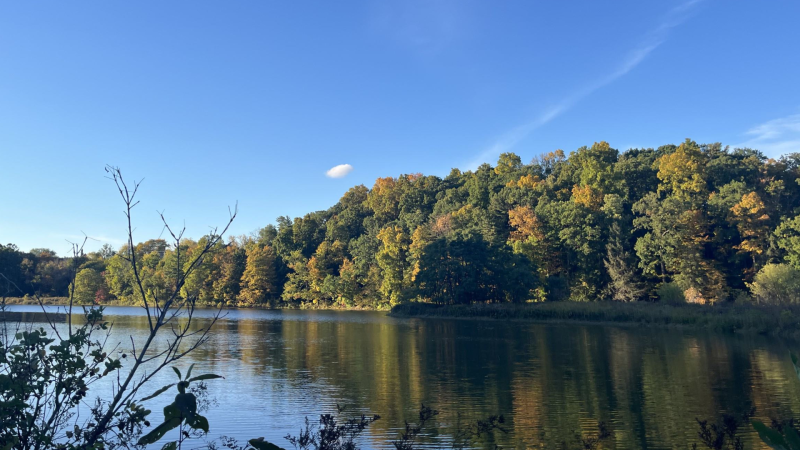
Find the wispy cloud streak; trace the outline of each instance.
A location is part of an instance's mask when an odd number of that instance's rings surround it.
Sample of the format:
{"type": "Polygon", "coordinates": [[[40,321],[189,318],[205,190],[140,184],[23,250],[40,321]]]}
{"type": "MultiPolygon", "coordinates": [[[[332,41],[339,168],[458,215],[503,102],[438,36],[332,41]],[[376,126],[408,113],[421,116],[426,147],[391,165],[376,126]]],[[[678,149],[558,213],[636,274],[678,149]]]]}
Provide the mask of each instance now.
{"type": "Polygon", "coordinates": [[[474,169],[488,160],[508,151],[535,130],[548,123],[573,107],[577,103],[593,93],[628,73],[640,64],[651,53],[665,42],[671,29],[680,25],[690,17],[696,5],[705,0],[690,0],[668,11],[658,26],[645,35],[639,44],[627,54],[614,71],[577,90],[554,105],[535,118],[516,127],[499,138],[495,143],[480,154],[467,165],[467,169],[474,169]]]}
{"type": "Polygon", "coordinates": [[[795,114],[785,117],[771,120],[752,128],[745,133],[749,139],[732,147],[736,148],[751,148],[759,150],[771,157],[776,157],[793,152],[800,152],[800,114],[795,114]]]}
{"type": "Polygon", "coordinates": [[[60,236],[61,237],[70,242],[79,243],[86,239],[103,243],[108,243],[114,245],[121,245],[126,243],[128,241],[121,239],[100,235],[91,236],[83,235],[69,234],[60,236]]]}

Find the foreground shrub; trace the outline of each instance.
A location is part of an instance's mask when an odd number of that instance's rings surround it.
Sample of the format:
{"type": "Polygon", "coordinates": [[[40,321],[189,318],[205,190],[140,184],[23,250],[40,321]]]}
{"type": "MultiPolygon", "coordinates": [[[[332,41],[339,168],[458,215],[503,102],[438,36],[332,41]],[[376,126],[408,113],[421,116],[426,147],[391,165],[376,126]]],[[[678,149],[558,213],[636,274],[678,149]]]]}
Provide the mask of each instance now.
{"type": "MultiPolygon", "coordinates": [[[[218,377],[212,373],[191,378],[191,368],[184,378],[174,364],[207,342],[211,329],[221,315],[220,310],[204,325],[198,325],[194,318],[196,298],[181,296],[181,289],[221,240],[237,213],[231,212],[230,220],[223,229],[212,229],[208,239],[173,269],[166,285],[169,289],[151,290],[143,280],[141,257],[132,247],[120,251],[129,269],[148,322],[144,339],[135,341],[130,335],[131,348],[121,347],[123,341],[114,344],[111,332],[113,325],[104,320],[103,307],[83,307],[83,318],[75,314],[79,303],[91,303],[102,297],[97,295],[104,288],[95,270],[81,267],[84,243],[74,244],[68,268],[70,283],[68,305],[61,314],[51,314],[44,306],[44,300],[35,294],[46,325],[39,328],[6,311],[6,295],[26,294],[18,284],[0,272],[4,292],[0,292],[0,450],[124,450],[153,444],[171,430],[179,428],[179,439],[163,446],[164,450],[180,450],[182,441],[194,433],[202,435],[208,432],[208,421],[201,414],[203,402],[195,390],[201,381],[218,377]],[[150,411],[141,403],[177,385],[178,392],[173,403],[164,408],[164,422],[143,435],[145,428],[150,427],[150,411]],[[159,390],[148,398],[142,395],[155,375],[171,365],[181,380],[159,390]],[[97,397],[89,388],[102,381],[112,390],[106,397],[97,397]]],[[[122,198],[128,226],[128,242],[133,242],[132,210],[137,204],[138,183],[126,184],[119,169],[108,166],[106,171],[122,198]]],[[[182,232],[174,233],[164,219],[165,228],[173,238],[174,246],[180,249],[182,232]]]]}
{"type": "Polygon", "coordinates": [[[780,305],[800,303],[800,271],[789,265],[785,264],[768,264],[759,271],[756,275],[753,282],[748,285],[757,303],[780,305]]]}

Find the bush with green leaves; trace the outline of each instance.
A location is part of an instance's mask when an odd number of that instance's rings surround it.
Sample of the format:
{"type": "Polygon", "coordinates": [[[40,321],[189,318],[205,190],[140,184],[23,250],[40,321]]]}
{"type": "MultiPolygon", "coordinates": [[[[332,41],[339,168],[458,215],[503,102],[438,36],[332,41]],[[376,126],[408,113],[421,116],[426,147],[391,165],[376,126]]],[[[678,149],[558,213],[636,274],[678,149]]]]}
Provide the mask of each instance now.
{"type": "Polygon", "coordinates": [[[757,303],[762,304],[787,305],[788,304],[800,304],[800,271],[789,265],[785,264],[768,264],[761,269],[756,275],[753,282],[748,285],[757,303]]]}
{"type": "Polygon", "coordinates": [[[686,303],[684,292],[678,284],[673,282],[674,283],[666,283],[661,285],[657,290],[659,301],[666,304],[682,304],[686,303]]]}
{"type": "MultiPolygon", "coordinates": [[[[89,277],[77,277],[84,252],[82,244],[73,244],[73,257],[69,259],[71,279],[68,305],[61,314],[55,315],[45,307],[42,297],[34,296],[44,315],[46,326],[38,328],[12,320],[5,307],[7,297],[25,292],[13,278],[0,271],[1,286],[5,287],[0,304],[0,450],[108,450],[134,447],[145,428],[151,426],[148,417],[151,412],[141,405],[141,395],[156,375],[207,342],[210,330],[220,316],[221,310],[209,321],[199,327],[194,319],[196,297],[181,295],[182,288],[208,254],[221,240],[236,215],[235,210],[223,230],[213,229],[202,245],[188,257],[180,248],[183,230],[173,231],[161,215],[175,248],[176,269],[171,271],[167,286],[161,290],[148,289],[142,280],[144,265],[130,244],[119,256],[132,275],[134,291],[146,315],[148,331],[141,341],[129,336],[111,336],[111,325],[104,320],[103,307],[84,307],[82,320],[73,319],[73,305],[90,300],[95,288],[83,289],[86,298],[76,297],[89,277]],[[113,394],[103,398],[90,399],[89,389],[104,377],[113,394]],[[109,339],[121,339],[116,344],[109,339]]],[[[208,429],[207,421],[198,414],[194,392],[185,392],[190,383],[212,377],[211,375],[182,379],[177,382],[179,393],[171,409],[165,411],[165,423],[155,428],[158,432],[173,425],[202,431],[208,429]]],[[[138,204],[136,197],[140,183],[127,184],[118,168],[107,166],[106,171],[122,198],[127,221],[128,243],[133,243],[132,209],[138,204]]],[[[155,436],[152,431],[145,436],[155,436]]]]}
{"type": "MultiPolygon", "coordinates": [[[[62,332],[55,326],[51,330],[16,327],[12,330],[13,324],[4,322],[0,347],[0,431],[0,449],[43,449],[56,447],[66,449],[86,448],[87,438],[97,432],[100,407],[91,408],[90,419],[81,424],[73,423],[78,405],[87,398],[89,386],[121,368],[124,354],[114,358],[104,350],[103,343],[108,337],[109,325],[104,321],[102,308],[85,310],[83,325],[62,332]]],[[[116,429],[113,442],[105,438],[95,439],[91,446],[114,448],[122,441],[140,432],[149,411],[130,403],[113,418],[112,426],[116,429]]]]}
{"type": "Polygon", "coordinates": [[[182,442],[191,436],[190,431],[201,432],[206,435],[209,431],[209,424],[208,419],[199,413],[197,396],[189,388],[192,382],[197,382],[223,377],[215,374],[207,374],[191,377],[194,364],[192,364],[183,378],[179,369],[173,367],[179,381],[163,387],[151,395],[141,399],[142,403],[158,396],[176,385],[178,391],[173,402],[163,408],[164,421],[138,440],[137,445],[148,445],[157,442],[169,431],[178,428],[179,432],[178,440],[169,442],[163,446],[163,450],[173,450],[182,448],[182,442]]]}

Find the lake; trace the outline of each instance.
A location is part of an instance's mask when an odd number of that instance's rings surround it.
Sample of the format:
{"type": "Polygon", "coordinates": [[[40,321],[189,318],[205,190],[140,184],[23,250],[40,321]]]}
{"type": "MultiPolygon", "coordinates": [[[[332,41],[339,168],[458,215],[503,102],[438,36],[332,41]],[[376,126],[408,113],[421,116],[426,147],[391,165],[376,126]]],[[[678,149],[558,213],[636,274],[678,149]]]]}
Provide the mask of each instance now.
{"type": "MultiPolygon", "coordinates": [[[[289,446],[282,436],[298,433],[306,416],[313,421],[321,413],[335,413],[337,404],[347,407],[345,414],[379,414],[382,418],[370,427],[362,442],[365,449],[392,448],[390,441],[397,437],[406,420],[414,420],[421,403],[441,411],[426,442],[429,448],[441,448],[459,424],[501,413],[506,419],[507,433],[495,433],[495,439],[478,443],[479,448],[498,444],[505,448],[552,448],[564,439],[574,445],[576,433],[593,434],[599,421],[605,422],[615,435],[607,448],[687,448],[698,439],[695,418],[714,420],[726,412],[741,413],[755,407],[757,418],[790,418],[800,411],[800,384],[793,372],[787,344],[776,339],[722,335],[691,330],[563,324],[537,324],[478,320],[400,319],[378,312],[232,310],[215,326],[212,341],[179,363],[181,370],[196,362],[194,373],[218,373],[226,379],[207,382],[217,404],[206,414],[211,424],[211,436],[227,435],[243,439],[262,436],[283,447],[289,446]]],[[[139,308],[109,307],[105,315],[114,325],[113,343],[120,342],[123,350],[129,349],[128,334],[139,340],[147,333],[146,319],[139,308]]],[[[161,409],[168,396],[148,402],[155,422],[162,418],[161,409]]],[[[147,393],[176,379],[172,371],[163,371],[147,393]]],[[[763,448],[748,425],[745,436],[749,448],[763,448]]],[[[13,306],[12,311],[37,311],[34,306],[13,306]]],[[[205,321],[214,311],[204,310],[197,314],[205,321]]]]}

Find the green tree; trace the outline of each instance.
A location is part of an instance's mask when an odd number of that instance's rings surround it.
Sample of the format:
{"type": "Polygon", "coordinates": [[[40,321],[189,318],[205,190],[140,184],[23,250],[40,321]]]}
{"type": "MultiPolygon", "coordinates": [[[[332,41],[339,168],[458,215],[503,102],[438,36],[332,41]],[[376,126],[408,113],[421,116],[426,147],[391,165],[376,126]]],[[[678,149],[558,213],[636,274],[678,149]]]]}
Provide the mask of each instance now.
{"type": "Polygon", "coordinates": [[[105,280],[102,274],[91,268],[84,268],[77,273],[74,283],[71,286],[74,291],[73,298],[77,304],[86,305],[95,303],[99,303],[103,300],[108,289],[105,284],[105,280]]]}
{"type": "Polygon", "coordinates": [[[582,186],[589,186],[593,189],[599,192],[602,200],[602,195],[617,192],[620,187],[620,182],[613,168],[618,160],[619,152],[611,147],[606,141],[596,142],[589,148],[583,147],[569,157],[570,165],[574,166],[576,175],[573,183],[582,186]]]}
{"type": "Polygon", "coordinates": [[[130,263],[124,259],[121,255],[117,254],[109,259],[106,266],[105,280],[109,288],[109,292],[116,298],[121,300],[125,300],[133,297],[134,276],[130,263]]]}
{"type": "Polygon", "coordinates": [[[800,214],[790,219],[783,221],[776,229],[774,233],[778,247],[784,252],[786,261],[794,267],[800,270],[800,214]]]}
{"type": "Polygon", "coordinates": [[[222,252],[224,252],[224,247],[217,237],[211,236],[202,237],[195,245],[189,247],[184,264],[184,271],[192,264],[196,267],[187,278],[181,290],[181,294],[186,298],[194,299],[202,304],[211,304],[215,303],[217,299],[214,294],[214,283],[218,276],[214,273],[217,268],[213,260],[222,252]],[[205,252],[202,256],[198,255],[206,249],[207,244],[213,240],[216,240],[216,244],[205,252]]]}
{"type": "Polygon", "coordinates": [[[455,239],[439,238],[427,245],[420,259],[420,269],[416,277],[419,293],[437,303],[451,304],[479,302],[523,302],[531,298],[531,290],[536,287],[534,278],[530,276],[532,270],[525,258],[514,254],[506,247],[494,248],[477,236],[465,239],[455,239]]]}
{"type": "Polygon", "coordinates": [[[517,155],[513,153],[508,152],[501,154],[494,170],[497,175],[504,175],[515,172],[522,168],[522,163],[521,158],[517,155]]]}
{"type": "Polygon", "coordinates": [[[29,260],[14,244],[4,245],[0,244],[0,273],[3,277],[0,280],[0,286],[7,287],[9,292],[3,292],[3,295],[14,293],[8,285],[12,283],[23,291],[17,295],[32,294],[33,290],[34,265],[32,261],[33,254],[29,260]]]}
{"type": "Polygon", "coordinates": [[[311,286],[311,279],[308,268],[308,261],[299,250],[295,250],[289,257],[287,261],[288,266],[291,270],[287,277],[281,297],[285,302],[299,302],[305,300],[310,300],[316,303],[311,286]]]}
{"type": "Polygon", "coordinates": [[[626,234],[630,234],[630,221],[625,209],[622,198],[615,194],[607,194],[604,199],[603,211],[608,227],[608,241],[606,245],[606,257],[604,261],[604,265],[608,273],[610,280],[607,287],[608,292],[613,300],[629,302],[640,300],[646,297],[647,289],[641,281],[636,265],[635,257],[631,254],[628,240],[624,238],[626,234]]]}
{"type": "Polygon", "coordinates": [[[116,254],[116,250],[109,244],[105,243],[98,252],[98,253],[102,259],[106,260],[112,257],[116,254]]]}
{"type": "Polygon", "coordinates": [[[679,198],[670,196],[662,200],[656,192],[651,192],[633,206],[633,211],[638,216],[633,221],[634,227],[645,232],[636,242],[635,249],[641,267],[646,275],[657,276],[664,282],[677,270],[680,248],[682,241],[681,231],[678,226],[678,222],[681,215],[687,209],[684,203],[679,198]]]}
{"type": "Polygon", "coordinates": [[[342,242],[338,241],[331,243],[323,241],[317,249],[315,253],[308,261],[307,266],[311,293],[313,301],[318,302],[322,300],[332,300],[338,295],[339,275],[339,269],[345,258],[346,247],[342,242]]]}

